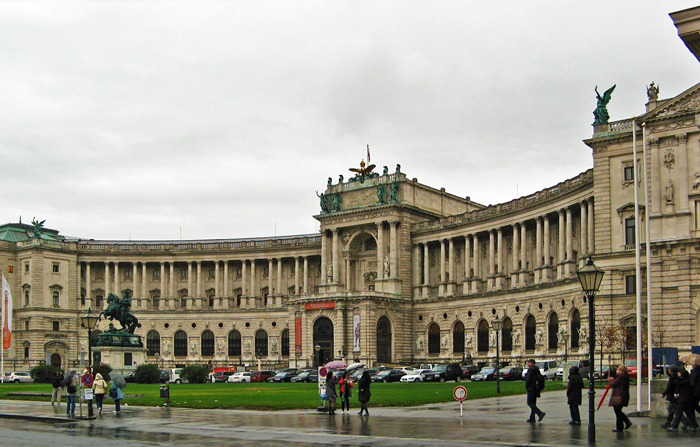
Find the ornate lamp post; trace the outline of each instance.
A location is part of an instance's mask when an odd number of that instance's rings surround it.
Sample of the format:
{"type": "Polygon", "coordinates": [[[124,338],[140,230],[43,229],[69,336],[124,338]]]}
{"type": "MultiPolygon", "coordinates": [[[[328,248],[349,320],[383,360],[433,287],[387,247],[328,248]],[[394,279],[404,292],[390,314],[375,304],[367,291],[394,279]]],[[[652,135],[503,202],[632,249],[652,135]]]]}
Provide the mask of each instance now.
{"type": "Polygon", "coordinates": [[[499,374],[500,368],[500,332],[502,328],[503,324],[503,320],[502,320],[497,317],[491,323],[492,327],[496,333],[496,339],[497,337],[496,344],[497,353],[496,362],[496,367],[495,372],[497,384],[497,393],[501,394],[500,393],[500,372],[499,374]]]}
{"type": "MultiPolygon", "coordinates": [[[[87,313],[80,317],[81,321],[83,327],[87,329],[88,333],[88,372],[92,375],[92,367],[91,369],[92,359],[91,346],[92,340],[91,333],[95,328],[99,320],[99,316],[91,312],[91,308],[89,308],[87,313]]],[[[93,413],[92,400],[88,400],[88,417],[91,418],[93,417],[93,413]]]]}
{"type": "Polygon", "coordinates": [[[320,354],[321,346],[318,344],[316,344],[314,348],[315,350],[315,359],[316,367],[319,367],[320,365],[320,354]]]}
{"type": "Polygon", "coordinates": [[[564,362],[568,362],[568,349],[569,333],[567,332],[562,332],[561,335],[562,341],[564,345],[565,349],[564,362]]]}
{"type": "Polygon", "coordinates": [[[588,336],[589,346],[589,390],[588,394],[589,398],[589,414],[588,437],[589,443],[595,442],[595,410],[594,365],[595,335],[595,314],[594,299],[596,294],[599,290],[605,272],[597,267],[590,256],[584,266],[576,272],[589,305],[589,332],[588,336]]]}

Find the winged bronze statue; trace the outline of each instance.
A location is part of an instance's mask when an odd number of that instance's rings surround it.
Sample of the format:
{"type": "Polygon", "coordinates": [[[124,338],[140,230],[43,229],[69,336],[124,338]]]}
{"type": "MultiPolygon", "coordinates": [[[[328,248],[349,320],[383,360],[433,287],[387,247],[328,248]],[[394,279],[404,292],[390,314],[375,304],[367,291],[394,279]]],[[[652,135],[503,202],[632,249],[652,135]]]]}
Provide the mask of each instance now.
{"type": "Polygon", "coordinates": [[[598,91],[596,85],[595,90],[597,98],[597,106],[593,113],[595,118],[594,125],[607,124],[609,119],[609,115],[607,109],[607,105],[611,99],[612,93],[616,87],[616,84],[612,86],[612,87],[605,91],[602,97],[598,91]]]}
{"type": "Polygon", "coordinates": [[[376,166],[375,164],[371,164],[367,167],[363,159],[360,164],[360,168],[350,168],[349,170],[352,172],[356,173],[360,176],[364,177],[369,175],[373,170],[376,166]]]}

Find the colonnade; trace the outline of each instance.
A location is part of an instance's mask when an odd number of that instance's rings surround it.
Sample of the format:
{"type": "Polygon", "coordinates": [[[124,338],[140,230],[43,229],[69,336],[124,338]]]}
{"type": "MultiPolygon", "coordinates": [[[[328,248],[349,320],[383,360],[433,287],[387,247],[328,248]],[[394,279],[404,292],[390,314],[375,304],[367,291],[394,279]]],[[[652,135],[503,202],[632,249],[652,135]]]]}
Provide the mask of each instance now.
{"type": "Polygon", "coordinates": [[[459,284],[462,295],[526,286],[568,277],[574,275],[580,260],[594,251],[593,210],[592,197],[534,218],[520,220],[510,224],[487,229],[465,232],[459,236],[442,237],[436,240],[415,243],[413,251],[414,263],[414,274],[413,285],[423,297],[434,295],[441,296],[453,296],[459,294],[459,284]],[[438,254],[437,270],[430,267],[431,246],[438,254]],[[463,269],[458,269],[455,257],[457,248],[461,248],[463,269]],[[579,211],[576,228],[574,211],[579,211]],[[510,259],[506,258],[510,249],[510,259]],[[434,247],[439,244],[439,250],[434,247]]]}
{"type": "Polygon", "coordinates": [[[291,257],[273,257],[262,259],[172,261],[127,261],[115,260],[78,262],[78,290],[84,290],[84,298],[88,307],[98,304],[95,300],[101,293],[104,299],[109,293],[114,293],[121,298],[125,290],[131,289],[132,308],[175,308],[196,309],[209,308],[213,309],[282,307],[284,297],[307,294],[311,286],[310,265],[317,256],[296,256],[291,257]],[[283,265],[294,282],[284,281],[283,265]],[[202,272],[208,268],[208,276],[202,272]],[[294,267],[294,274],[288,271],[294,267]]]}

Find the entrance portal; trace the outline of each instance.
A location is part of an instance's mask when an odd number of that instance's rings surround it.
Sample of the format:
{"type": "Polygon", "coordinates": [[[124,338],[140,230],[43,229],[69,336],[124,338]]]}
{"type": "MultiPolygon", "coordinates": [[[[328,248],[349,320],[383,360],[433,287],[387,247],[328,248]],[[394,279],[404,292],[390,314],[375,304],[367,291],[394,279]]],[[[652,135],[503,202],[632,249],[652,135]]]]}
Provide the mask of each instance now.
{"type": "Polygon", "coordinates": [[[321,366],[332,360],[333,356],[333,323],[328,317],[320,317],[314,322],[313,331],[313,347],[315,355],[315,362],[316,366],[321,366]],[[321,348],[317,351],[317,346],[321,348]]]}

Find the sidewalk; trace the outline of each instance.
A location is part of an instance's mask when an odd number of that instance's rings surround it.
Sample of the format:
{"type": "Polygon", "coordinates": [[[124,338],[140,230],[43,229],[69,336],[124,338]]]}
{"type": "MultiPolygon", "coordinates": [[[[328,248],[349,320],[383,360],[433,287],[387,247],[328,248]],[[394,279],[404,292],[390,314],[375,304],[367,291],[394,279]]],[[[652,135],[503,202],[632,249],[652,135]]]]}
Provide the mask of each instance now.
{"type": "MultiPolygon", "coordinates": [[[[93,420],[70,419],[65,417],[65,403],[56,408],[45,402],[1,401],[1,417],[13,417],[55,423],[59,421],[70,422],[71,427],[86,428],[77,436],[100,436],[108,438],[111,431],[128,432],[130,439],[153,442],[155,434],[169,433],[172,439],[180,439],[183,445],[188,445],[188,437],[197,436],[191,443],[201,445],[208,441],[235,440],[247,445],[263,442],[267,445],[355,445],[402,446],[437,445],[443,446],[486,445],[518,445],[579,446],[588,444],[588,418],[587,395],[581,410],[582,426],[569,426],[569,412],[564,391],[544,392],[538,404],[547,414],[542,422],[532,424],[525,422],[529,414],[524,395],[466,401],[461,418],[458,402],[454,402],[407,408],[370,408],[370,417],[361,417],[356,414],[357,409],[349,414],[332,416],[315,412],[312,402],[309,409],[268,412],[243,410],[203,410],[161,407],[139,407],[123,406],[120,415],[113,415],[111,401],[105,406],[104,415],[93,420]]],[[[700,443],[700,432],[669,432],[659,427],[663,420],[646,417],[633,417],[631,430],[614,434],[614,412],[605,404],[595,414],[597,446],[628,446],[672,444],[676,447],[697,447],[700,443]]],[[[632,399],[628,412],[636,410],[635,390],[631,389],[632,399]]],[[[87,417],[87,407],[83,405],[83,415],[87,417]]],[[[602,394],[596,392],[596,404],[602,394]]]]}

